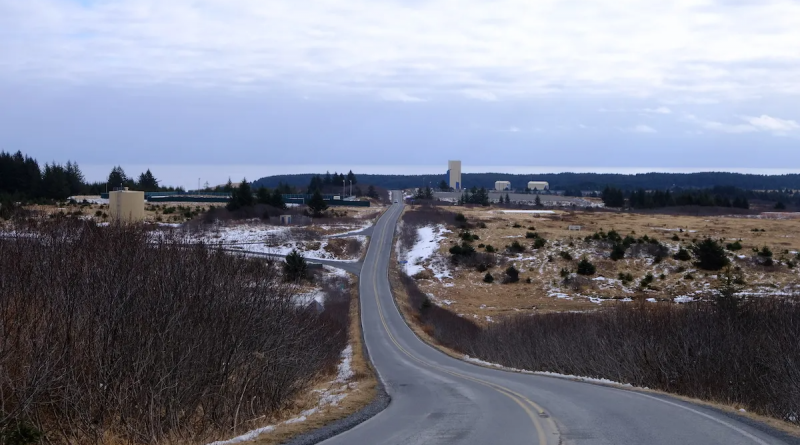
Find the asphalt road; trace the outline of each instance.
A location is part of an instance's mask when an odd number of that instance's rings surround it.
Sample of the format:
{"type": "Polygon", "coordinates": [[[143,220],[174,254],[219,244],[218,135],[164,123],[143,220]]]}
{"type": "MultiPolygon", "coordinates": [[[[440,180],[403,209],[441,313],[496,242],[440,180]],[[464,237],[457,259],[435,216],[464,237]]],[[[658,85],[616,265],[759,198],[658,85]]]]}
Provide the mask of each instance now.
{"type": "Polygon", "coordinates": [[[669,444],[771,444],[798,443],[794,439],[752,421],[716,410],[684,402],[674,398],[557,378],[509,372],[477,366],[449,357],[424,343],[406,326],[393,301],[388,281],[388,269],[395,227],[402,208],[402,198],[377,221],[361,274],[360,290],[364,336],[372,360],[392,399],[387,409],[349,431],[322,442],[327,445],[378,444],[414,445],[419,444],[669,444]]]}

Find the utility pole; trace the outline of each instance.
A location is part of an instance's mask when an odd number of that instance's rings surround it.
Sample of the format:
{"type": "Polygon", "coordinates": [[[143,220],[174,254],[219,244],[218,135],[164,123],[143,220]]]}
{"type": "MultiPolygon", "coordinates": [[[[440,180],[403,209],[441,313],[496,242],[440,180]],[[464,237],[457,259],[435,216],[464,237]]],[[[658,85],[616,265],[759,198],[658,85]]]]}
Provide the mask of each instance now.
{"type": "Polygon", "coordinates": [[[343,189],[342,196],[343,198],[346,193],[346,181],[347,180],[343,179],[343,189]]]}
{"type": "Polygon", "coordinates": [[[352,196],[353,194],[352,183],[353,185],[352,180],[348,181],[350,182],[350,192],[349,196],[352,196]]]}

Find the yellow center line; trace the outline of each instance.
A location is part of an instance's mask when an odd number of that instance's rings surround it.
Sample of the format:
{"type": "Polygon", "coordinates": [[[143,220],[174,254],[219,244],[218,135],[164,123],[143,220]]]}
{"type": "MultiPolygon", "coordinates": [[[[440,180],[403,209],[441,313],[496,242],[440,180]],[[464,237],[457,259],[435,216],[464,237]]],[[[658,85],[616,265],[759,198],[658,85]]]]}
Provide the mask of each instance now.
{"type": "MultiPolygon", "coordinates": [[[[373,288],[378,309],[379,317],[384,328],[393,344],[404,354],[413,360],[423,365],[457,377],[483,385],[493,389],[509,398],[519,405],[528,415],[535,427],[540,445],[547,445],[547,438],[544,429],[539,420],[538,415],[529,408],[532,407],[543,415],[545,412],[540,406],[523,395],[501,385],[446,369],[442,367],[415,356],[403,347],[399,343],[391,332],[386,321],[380,300],[377,285],[377,276],[373,276],[373,288]]],[[[384,223],[377,249],[380,253],[385,247],[385,235],[387,230],[388,224],[384,223]]],[[[548,416],[548,420],[554,431],[557,431],[552,417],[548,416]]]]}

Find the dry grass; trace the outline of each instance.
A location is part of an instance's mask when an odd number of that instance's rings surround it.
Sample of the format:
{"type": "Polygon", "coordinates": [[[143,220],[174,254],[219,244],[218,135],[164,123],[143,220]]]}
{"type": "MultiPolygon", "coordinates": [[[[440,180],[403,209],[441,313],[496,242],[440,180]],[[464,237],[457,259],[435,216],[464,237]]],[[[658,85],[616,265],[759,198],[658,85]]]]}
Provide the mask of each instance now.
{"type": "MultiPolygon", "coordinates": [[[[729,242],[740,240],[744,249],[735,253],[746,258],[734,258],[734,265],[742,268],[747,283],[745,291],[759,295],[779,292],[792,293],[798,290],[800,268],[790,269],[784,265],[770,268],[755,264],[753,248],[768,246],[773,250],[776,261],[792,259],[800,246],[800,219],[775,219],[767,217],[661,215],[582,211],[557,211],[553,214],[518,214],[480,208],[458,208],[474,226],[482,221],[487,227],[469,229],[481,239],[472,243],[480,253],[479,244],[493,245],[501,251],[515,240],[526,246],[526,253],[500,255],[501,265],[490,269],[496,281],[491,284],[483,283],[485,273],[462,267],[452,267],[453,280],[422,279],[418,281],[420,288],[431,295],[434,301],[456,313],[463,314],[483,323],[501,316],[524,312],[577,311],[593,310],[615,301],[640,298],[671,301],[674,296],[692,296],[700,299],[716,284],[716,273],[697,271],[691,262],[681,262],[668,258],[659,264],[653,264],[652,257],[628,258],[615,262],[607,258],[610,246],[599,243],[585,243],[583,238],[598,231],[615,230],[623,236],[634,233],[634,237],[649,236],[668,246],[673,253],[681,246],[687,246],[695,240],[711,237],[729,242]],[[559,272],[564,268],[574,272],[578,262],[584,255],[597,266],[597,273],[589,278],[579,278],[566,286],[559,272]],[[514,265],[520,272],[520,282],[504,285],[499,283],[508,265],[514,265]],[[525,239],[526,232],[535,232],[548,241],[546,247],[536,250],[531,249],[532,239],[525,239]],[[638,282],[651,272],[655,279],[649,289],[641,289],[638,282]],[[618,278],[619,273],[631,273],[634,282],[623,284],[618,278]],[[569,252],[573,259],[569,262],[560,256],[561,251],[569,252]],[[581,231],[568,231],[570,224],[583,226],[581,231]],[[691,273],[694,279],[685,279],[686,273],[691,273]]],[[[448,248],[458,241],[458,230],[454,230],[440,246],[439,255],[449,257],[448,248]]]]}
{"type": "Polygon", "coordinates": [[[333,376],[323,376],[310,391],[275,417],[266,422],[258,423],[277,425],[273,431],[261,435],[253,442],[259,445],[276,445],[285,442],[298,435],[311,431],[348,416],[368,405],[375,397],[377,385],[377,380],[371,366],[364,356],[360,320],[360,309],[357,280],[352,277],[350,286],[352,295],[350,304],[351,320],[349,335],[351,344],[353,348],[353,357],[351,365],[354,375],[350,381],[346,396],[337,406],[328,406],[324,409],[308,417],[306,421],[288,424],[280,423],[298,416],[300,412],[318,406],[318,391],[328,390],[333,376]]]}

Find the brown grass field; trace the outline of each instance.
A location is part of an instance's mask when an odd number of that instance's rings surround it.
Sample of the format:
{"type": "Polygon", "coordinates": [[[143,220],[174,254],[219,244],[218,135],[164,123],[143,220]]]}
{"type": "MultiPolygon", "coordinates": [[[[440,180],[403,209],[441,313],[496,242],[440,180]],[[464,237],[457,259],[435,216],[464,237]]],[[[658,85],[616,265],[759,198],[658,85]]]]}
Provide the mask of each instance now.
{"type": "MultiPolygon", "coordinates": [[[[491,322],[495,317],[522,312],[579,311],[593,310],[616,301],[628,301],[640,298],[652,301],[666,301],[707,298],[717,283],[717,272],[698,271],[691,261],[683,262],[671,258],[680,246],[687,247],[694,241],[710,237],[729,243],[740,239],[743,249],[728,253],[734,267],[740,267],[745,279],[743,295],[788,295],[800,292],[800,268],[789,268],[786,262],[795,261],[800,245],[800,219],[791,218],[792,214],[767,214],[752,216],[696,216],[641,214],[600,211],[556,211],[546,214],[506,213],[498,209],[456,207],[453,211],[462,212],[472,226],[471,232],[480,238],[472,243],[478,252],[484,251],[480,244],[491,245],[501,252],[498,256],[500,264],[490,269],[495,281],[490,284],[483,281],[485,273],[471,268],[449,265],[452,278],[418,280],[419,286],[438,304],[482,322],[491,322]],[[644,256],[613,261],[609,259],[610,245],[598,242],[585,242],[584,238],[600,231],[615,230],[623,237],[629,234],[637,238],[646,235],[669,247],[671,255],[659,264],[653,264],[653,258],[644,256]],[[596,274],[590,277],[574,276],[567,284],[559,273],[564,268],[574,273],[578,261],[585,256],[598,268],[596,274]],[[753,249],[768,246],[774,253],[775,267],[757,265],[753,249]],[[507,284],[500,283],[507,265],[514,265],[520,272],[520,282],[507,284]],[[526,238],[526,232],[535,232],[548,242],[543,248],[532,249],[533,239],[526,238]],[[505,247],[516,240],[527,248],[522,254],[505,253],[505,247]],[[652,284],[645,288],[638,285],[648,272],[654,276],[652,284]],[[633,281],[625,284],[617,278],[620,273],[631,274],[633,281]],[[569,253],[572,261],[561,257],[561,251],[569,253]],[[570,225],[582,226],[580,230],[567,230],[570,225]],[[482,221],[487,228],[477,227],[482,221]]],[[[449,248],[458,242],[459,229],[452,226],[433,261],[447,262],[449,248]]]]}

